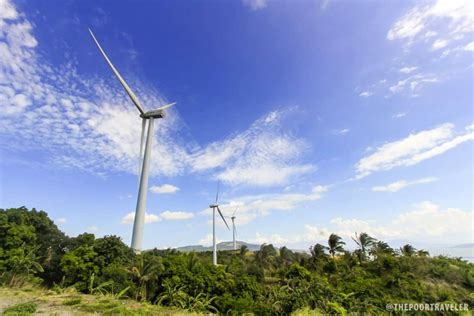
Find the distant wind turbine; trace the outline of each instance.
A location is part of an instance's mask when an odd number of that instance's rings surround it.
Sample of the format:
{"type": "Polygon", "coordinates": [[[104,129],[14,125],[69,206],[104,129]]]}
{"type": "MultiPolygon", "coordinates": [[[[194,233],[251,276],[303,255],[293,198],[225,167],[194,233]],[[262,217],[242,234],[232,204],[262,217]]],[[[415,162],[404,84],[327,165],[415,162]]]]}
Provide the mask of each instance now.
{"type": "Polygon", "coordinates": [[[236,217],[235,215],[238,209],[237,207],[234,211],[232,216],[230,217],[232,221],[233,231],[233,250],[237,250],[236,237],[235,219],[236,217]]]}
{"type": "Polygon", "coordinates": [[[145,217],[147,193],[150,159],[154,133],[154,119],[157,119],[165,117],[165,111],[176,103],[171,103],[158,108],[154,110],[145,112],[140,102],[136,96],[114,66],[102,48],[90,28],[89,31],[95,43],[103,56],[115,75],[138,110],[142,119],[142,126],[140,144],[140,150],[139,154],[140,160],[143,155],[143,161],[139,167],[141,170],[138,195],[134,223],[131,247],[136,252],[140,252],[142,248],[143,232],[145,217]],[[148,128],[146,138],[145,150],[143,154],[143,148],[145,138],[145,130],[148,122],[148,128]]]}
{"type": "Polygon", "coordinates": [[[215,224],[216,220],[215,217],[216,209],[224,222],[228,229],[230,229],[219,207],[218,203],[219,189],[219,185],[220,183],[218,181],[216,196],[215,203],[210,205],[209,207],[213,210],[213,264],[217,266],[217,247],[216,243],[215,224]]]}

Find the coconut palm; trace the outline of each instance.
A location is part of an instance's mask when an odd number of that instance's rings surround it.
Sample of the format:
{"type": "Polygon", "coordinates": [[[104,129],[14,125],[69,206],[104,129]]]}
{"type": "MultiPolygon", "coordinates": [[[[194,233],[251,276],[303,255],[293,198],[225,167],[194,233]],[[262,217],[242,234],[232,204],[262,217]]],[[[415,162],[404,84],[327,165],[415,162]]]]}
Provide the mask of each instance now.
{"type": "Polygon", "coordinates": [[[343,252],[344,250],[343,245],[345,245],[345,242],[343,242],[341,237],[336,234],[332,233],[334,234],[331,234],[328,240],[329,250],[329,252],[333,258],[337,252],[343,252]]]}
{"type": "Polygon", "coordinates": [[[360,233],[359,236],[356,232],[355,237],[352,237],[352,238],[359,248],[360,251],[356,253],[360,254],[359,259],[362,262],[365,258],[367,254],[368,250],[368,248],[372,246],[376,241],[375,239],[370,236],[366,233],[360,233]]]}
{"type": "Polygon", "coordinates": [[[147,298],[147,287],[148,283],[158,278],[158,274],[164,269],[163,265],[158,261],[153,258],[145,259],[143,254],[137,256],[136,265],[126,270],[131,275],[133,279],[137,284],[136,300],[140,299],[145,301],[147,298]]]}
{"type": "Polygon", "coordinates": [[[413,256],[415,254],[416,250],[414,247],[408,244],[406,244],[400,248],[400,253],[404,256],[413,256]]]}
{"type": "Polygon", "coordinates": [[[327,256],[325,252],[328,248],[328,247],[322,245],[318,243],[312,247],[310,247],[310,251],[311,255],[314,260],[318,260],[326,257],[327,256]]]}
{"type": "Polygon", "coordinates": [[[369,252],[372,255],[376,257],[378,257],[381,255],[392,255],[395,253],[394,249],[389,246],[386,242],[382,241],[378,241],[374,243],[373,243],[369,252]]]}

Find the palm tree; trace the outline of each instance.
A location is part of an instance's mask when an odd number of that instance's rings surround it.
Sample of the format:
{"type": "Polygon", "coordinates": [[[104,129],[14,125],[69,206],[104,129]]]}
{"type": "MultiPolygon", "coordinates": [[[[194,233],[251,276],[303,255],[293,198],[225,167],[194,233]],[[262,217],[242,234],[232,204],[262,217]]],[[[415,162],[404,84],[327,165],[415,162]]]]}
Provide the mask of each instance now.
{"type": "Polygon", "coordinates": [[[374,243],[373,243],[370,250],[370,254],[375,256],[378,257],[381,255],[392,255],[395,253],[394,249],[389,246],[386,242],[382,241],[378,241],[374,243]]]}
{"type": "Polygon", "coordinates": [[[416,250],[414,247],[408,244],[406,244],[400,248],[400,253],[404,256],[409,256],[409,257],[415,254],[416,250]]]}
{"type": "Polygon", "coordinates": [[[376,240],[370,236],[366,233],[360,233],[358,236],[356,232],[355,237],[356,238],[352,237],[352,238],[359,248],[360,252],[357,252],[360,254],[359,259],[362,262],[365,258],[366,257],[368,248],[372,246],[375,242],[376,240]]]}
{"type": "Polygon", "coordinates": [[[163,265],[159,262],[155,260],[151,260],[152,258],[145,260],[143,253],[137,257],[136,265],[126,271],[131,274],[133,279],[137,284],[136,301],[140,297],[141,300],[147,300],[147,286],[149,282],[158,278],[158,273],[164,269],[163,265]]]}
{"type": "Polygon", "coordinates": [[[343,252],[344,250],[343,245],[345,245],[345,242],[343,242],[341,237],[336,234],[332,233],[334,234],[331,234],[328,240],[329,250],[329,252],[333,258],[336,253],[337,252],[343,252]]]}
{"type": "Polygon", "coordinates": [[[322,259],[322,258],[326,257],[325,249],[326,250],[329,248],[327,247],[322,245],[318,243],[312,247],[310,247],[310,251],[311,255],[314,260],[322,259]]]}

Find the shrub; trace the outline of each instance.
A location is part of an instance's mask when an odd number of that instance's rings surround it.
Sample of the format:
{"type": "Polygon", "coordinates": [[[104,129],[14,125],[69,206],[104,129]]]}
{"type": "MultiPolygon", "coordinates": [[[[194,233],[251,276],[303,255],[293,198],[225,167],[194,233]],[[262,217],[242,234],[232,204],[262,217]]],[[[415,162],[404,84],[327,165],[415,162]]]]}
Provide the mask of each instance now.
{"type": "Polygon", "coordinates": [[[33,314],[36,310],[38,305],[34,302],[27,302],[25,303],[21,303],[13,305],[9,307],[4,311],[3,315],[18,315],[16,316],[24,315],[28,315],[33,314]]]}

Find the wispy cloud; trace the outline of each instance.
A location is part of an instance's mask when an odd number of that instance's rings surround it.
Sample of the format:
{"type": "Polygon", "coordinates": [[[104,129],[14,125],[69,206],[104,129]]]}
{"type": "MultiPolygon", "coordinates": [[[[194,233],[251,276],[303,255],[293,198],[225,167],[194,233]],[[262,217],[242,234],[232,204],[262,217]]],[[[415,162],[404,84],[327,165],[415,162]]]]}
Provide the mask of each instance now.
{"type": "Polygon", "coordinates": [[[427,177],[429,178],[424,178],[412,181],[400,180],[389,184],[384,186],[376,186],[372,188],[372,191],[377,192],[396,192],[409,186],[420,184],[430,183],[438,180],[437,178],[433,177],[427,177]]]}
{"type": "Polygon", "coordinates": [[[158,194],[168,194],[175,193],[180,190],[179,189],[179,188],[173,185],[169,184],[165,184],[158,186],[154,186],[150,187],[150,191],[153,193],[158,194]]]}
{"type": "MultiPolygon", "coordinates": [[[[438,0],[427,5],[418,5],[413,8],[397,21],[394,24],[387,34],[388,40],[405,40],[407,45],[411,45],[418,41],[424,41],[428,38],[433,38],[437,36],[441,30],[455,40],[461,39],[463,35],[471,33],[474,29],[473,17],[474,15],[474,5],[472,1],[468,0],[459,0],[455,1],[447,0],[438,0]]],[[[443,47],[447,45],[447,40],[446,43],[441,43],[443,47]]],[[[441,40],[436,38],[435,42],[441,40]]]]}
{"type": "Polygon", "coordinates": [[[57,218],[55,222],[59,224],[62,224],[67,222],[66,218],[57,218]]]}
{"type": "Polygon", "coordinates": [[[418,69],[418,67],[414,67],[416,66],[412,67],[404,67],[400,69],[400,72],[406,74],[412,73],[414,71],[418,69]]]}
{"type": "Polygon", "coordinates": [[[389,170],[395,167],[402,166],[410,166],[443,153],[467,141],[474,139],[474,135],[471,131],[455,133],[453,124],[447,123],[432,129],[419,132],[415,134],[411,134],[407,137],[403,139],[385,144],[377,148],[374,153],[361,159],[355,166],[356,170],[356,178],[361,178],[378,171],[389,170]]]}
{"type": "MultiPolygon", "coordinates": [[[[245,224],[259,217],[265,216],[274,211],[289,211],[301,206],[306,202],[313,202],[321,199],[324,195],[329,190],[329,186],[318,185],[312,188],[309,192],[301,193],[279,193],[252,195],[229,198],[219,205],[225,216],[231,216],[237,208],[238,212],[236,216],[236,224],[241,225],[245,224]]],[[[212,211],[210,209],[206,209],[200,213],[206,215],[211,215],[212,211]]]]}
{"type": "Polygon", "coordinates": [[[365,91],[363,93],[362,91],[359,95],[359,96],[364,97],[369,97],[373,95],[373,92],[365,91]]]}
{"type": "Polygon", "coordinates": [[[298,164],[298,159],[309,147],[305,141],[294,137],[284,132],[280,124],[283,116],[288,113],[281,111],[274,111],[262,117],[252,124],[249,129],[221,141],[215,142],[196,152],[192,157],[191,162],[192,167],[196,172],[214,168],[218,171],[214,174],[216,178],[234,185],[247,184],[245,185],[264,186],[281,185],[286,183],[293,177],[315,170],[315,166],[311,164],[298,164]]]}
{"type": "Polygon", "coordinates": [[[242,0],[242,3],[246,6],[253,10],[259,10],[265,8],[267,5],[268,0],[242,0]]]}
{"type": "Polygon", "coordinates": [[[408,114],[405,112],[401,112],[399,113],[398,113],[394,115],[393,114],[393,118],[398,118],[396,119],[404,117],[408,114]]]}
{"type": "Polygon", "coordinates": [[[334,130],[333,133],[335,135],[337,135],[341,136],[345,135],[350,132],[350,129],[346,128],[338,130],[334,130]]]}

